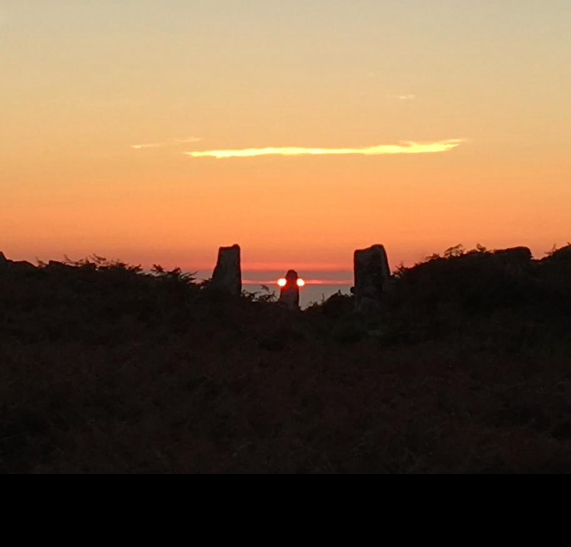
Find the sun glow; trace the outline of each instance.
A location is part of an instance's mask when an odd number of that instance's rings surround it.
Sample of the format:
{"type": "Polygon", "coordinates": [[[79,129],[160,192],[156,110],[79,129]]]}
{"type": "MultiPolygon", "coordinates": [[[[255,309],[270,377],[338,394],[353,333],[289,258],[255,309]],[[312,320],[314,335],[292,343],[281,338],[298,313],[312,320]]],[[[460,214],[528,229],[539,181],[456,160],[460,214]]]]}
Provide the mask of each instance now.
{"type": "MultiPolygon", "coordinates": [[[[284,288],[288,285],[288,280],[284,278],[280,279],[279,279],[277,283],[279,287],[284,288]]],[[[301,288],[305,287],[307,283],[306,282],[305,280],[300,278],[296,281],[297,287],[301,288]]]]}

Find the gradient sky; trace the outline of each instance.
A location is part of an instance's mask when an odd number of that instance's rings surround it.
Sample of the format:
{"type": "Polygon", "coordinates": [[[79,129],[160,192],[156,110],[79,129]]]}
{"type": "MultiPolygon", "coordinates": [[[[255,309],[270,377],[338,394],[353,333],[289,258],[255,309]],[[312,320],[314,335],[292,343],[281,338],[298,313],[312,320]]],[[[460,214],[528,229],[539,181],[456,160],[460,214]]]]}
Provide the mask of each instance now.
{"type": "Polygon", "coordinates": [[[350,270],[353,250],[379,242],[387,245],[392,264],[409,263],[457,244],[497,247],[530,245],[539,257],[554,245],[571,241],[571,155],[568,148],[571,125],[571,2],[565,0],[101,0],[2,0],[0,7],[0,189],[0,250],[15,259],[83,257],[94,253],[147,266],[156,263],[199,270],[212,267],[218,245],[242,244],[246,269],[350,270]],[[375,147],[434,146],[461,138],[458,147],[437,153],[364,155],[356,152],[375,147]],[[187,153],[237,151],[249,157],[197,157],[187,153]],[[274,153],[291,149],[315,151],[310,155],[274,153]],[[272,155],[257,153],[272,148],[272,155]]]}

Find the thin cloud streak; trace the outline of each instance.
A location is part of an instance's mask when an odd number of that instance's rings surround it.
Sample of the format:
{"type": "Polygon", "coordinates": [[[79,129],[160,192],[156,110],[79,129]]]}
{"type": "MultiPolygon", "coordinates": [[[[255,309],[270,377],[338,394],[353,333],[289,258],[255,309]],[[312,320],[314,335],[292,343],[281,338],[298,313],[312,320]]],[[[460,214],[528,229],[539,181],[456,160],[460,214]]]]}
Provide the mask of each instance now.
{"type": "Polygon", "coordinates": [[[150,144],[146,144],[132,145],[131,148],[137,150],[147,149],[152,148],[158,148],[162,146],[164,146],[164,144],[158,143],[154,143],[150,144]]]}
{"type": "Polygon", "coordinates": [[[282,156],[286,157],[303,156],[344,156],[353,155],[374,156],[408,154],[428,154],[441,153],[453,150],[466,141],[462,139],[452,139],[430,143],[405,142],[397,145],[383,145],[356,149],[350,148],[335,149],[323,148],[305,148],[295,147],[246,149],[240,150],[222,150],[186,152],[191,158],[213,158],[220,159],[243,158],[252,158],[266,156],[282,156]]]}
{"type": "Polygon", "coordinates": [[[202,139],[194,137],[184,139],[171,139],[167,141],[163,142],[144,144],[140,144],[132,145],[131,148],[137,150],[159,148],[179,145],[184,144],[196,143],[201,142],[202,139]]]}

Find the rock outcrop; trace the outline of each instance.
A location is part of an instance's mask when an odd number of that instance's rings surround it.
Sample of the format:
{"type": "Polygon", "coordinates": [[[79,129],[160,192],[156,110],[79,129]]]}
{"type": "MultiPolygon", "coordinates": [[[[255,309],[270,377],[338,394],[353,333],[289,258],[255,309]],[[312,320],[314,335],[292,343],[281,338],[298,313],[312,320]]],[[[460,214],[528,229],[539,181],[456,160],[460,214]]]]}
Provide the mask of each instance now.
{"type": "Polygon", "coordinates": [[[554,262],[565,261],[571,261],[571,245],[564,247],[555,251],[551,253],[547,260],[554,262]]]}
{"type": "Polygon", "coordinates": [[[367,314],[375,311],[379,308],[382,297],[383,289],[391,277],[390,268],[387,253],[384,246],[380,245],[376,245],[364,250],[359,250],[355,252],[354,262],[355,278],[355,286],[353,290],[355,297],[355,305],[357,313],[367,314]]]}
{"type": "Polygon", "coordinates": [[[506,262],[523,264],[532,262],[533,256],[532,251],[526,247],[517,247],[503,250],[498,250],[494,252],[494,256],[506,262]]]}
{"type": "Polygon", "coordinates": [[[6,270],[15,274],[23,274],[37,270],[36,266],[26,261],[14,261],[7,259],[4,253],[0,252],[0,267],[6,270]]]}
{"type": "Polygon", "coordinates": [[[242,292],[241,250],[240,245],[235,245],[231,247],[222,247],[219,251],[218,261],[213,275],[212,286],[217,291],[233,296],[240,296],[242,292]]]}

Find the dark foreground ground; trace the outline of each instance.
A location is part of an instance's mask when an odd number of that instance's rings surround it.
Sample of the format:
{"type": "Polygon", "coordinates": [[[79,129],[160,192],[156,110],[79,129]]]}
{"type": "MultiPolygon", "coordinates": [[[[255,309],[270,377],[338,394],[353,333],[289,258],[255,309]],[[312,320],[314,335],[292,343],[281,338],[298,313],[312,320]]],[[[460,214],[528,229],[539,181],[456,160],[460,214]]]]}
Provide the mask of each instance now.
{"type": "Polygon", "coordinates": [[[350,297],[336,297],[303,313],[291,314],[263,298],[226,300],[175,271],[145,275],[133,268],[100,262],[71,265],[53,264],[37,268],[0,260],[0,472],[7,473],[369,473],[518,473],[571,472],[571,249],[564,249],[542,262],[531,261],[524,250],[499,255],[480,250],[466,255],[459,250],[397,274],[378,316],[365,319],[353,317],[350,297]]]}

